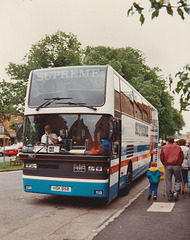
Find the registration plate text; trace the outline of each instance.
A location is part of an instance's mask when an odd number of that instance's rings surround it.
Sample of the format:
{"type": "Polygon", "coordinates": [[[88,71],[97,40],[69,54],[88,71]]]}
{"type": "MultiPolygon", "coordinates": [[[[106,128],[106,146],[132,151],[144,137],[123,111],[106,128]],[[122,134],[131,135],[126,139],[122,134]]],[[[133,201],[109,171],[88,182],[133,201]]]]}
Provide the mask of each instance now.
{"type": "Polygon", "coordinates": [[[71,192],[71,187],[67,186],[51,186],[51,191],[56,191],[67,192],[71,192]]]}

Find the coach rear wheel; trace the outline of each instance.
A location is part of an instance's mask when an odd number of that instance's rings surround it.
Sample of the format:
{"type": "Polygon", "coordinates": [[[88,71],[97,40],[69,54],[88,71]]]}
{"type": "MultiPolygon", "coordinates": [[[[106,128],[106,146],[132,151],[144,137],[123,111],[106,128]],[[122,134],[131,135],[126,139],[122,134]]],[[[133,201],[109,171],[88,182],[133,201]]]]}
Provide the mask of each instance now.
{"type": "Polygon", "coordinates": [[[153,153],[151,153],[151,156],[149,164],[149,169],[151,165],[151,163],[153,160],[153,153]]]}
{"type": "Polygon", "coordinates": [[[132,183],[132,167],[133,166],[129,165],[126,176],[126,184],[125,188],[124,188],[120,191],[120,195],[123,196],[127,195],[129,193],[132,183]]]}

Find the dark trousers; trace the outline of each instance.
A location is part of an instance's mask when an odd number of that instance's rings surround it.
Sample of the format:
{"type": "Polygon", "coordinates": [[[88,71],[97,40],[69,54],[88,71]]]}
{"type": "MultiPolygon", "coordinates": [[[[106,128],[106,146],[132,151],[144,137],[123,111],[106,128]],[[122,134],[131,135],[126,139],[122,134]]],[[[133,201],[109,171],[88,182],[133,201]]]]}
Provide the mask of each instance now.
{"type": "Polygon", "coordinates": [[[158,184],[159,183],[150,183],[149,192],[150,195],[152,195],[153,190],[154,192],[154,196],[157,196],[158,184]]]}

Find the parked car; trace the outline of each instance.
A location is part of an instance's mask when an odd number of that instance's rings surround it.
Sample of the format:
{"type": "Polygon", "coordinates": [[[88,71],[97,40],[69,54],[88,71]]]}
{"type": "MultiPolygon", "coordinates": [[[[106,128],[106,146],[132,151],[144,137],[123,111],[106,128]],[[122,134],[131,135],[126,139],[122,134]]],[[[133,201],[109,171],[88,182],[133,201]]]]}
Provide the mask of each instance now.
{"type": "MultiPolygon", "coordinates": [[[[22,151],[22,145],[20,144],[14,144],[10,146],[5,146],[5,155],[9,156],[16,155],[20,152],[22,151]]],[[[0,149],[0,156],[3,156],[4,152],[4,148],[2,146],[0,149]]]]}
{"type": "MultiPolygon", "coordinates": [[[[4,153],[4,148],[2,147],[0,147],[0,157],[2,157],[4,153]]],[[[9,148],[12,146],[5,146],[5,151],[9,148]]]]}

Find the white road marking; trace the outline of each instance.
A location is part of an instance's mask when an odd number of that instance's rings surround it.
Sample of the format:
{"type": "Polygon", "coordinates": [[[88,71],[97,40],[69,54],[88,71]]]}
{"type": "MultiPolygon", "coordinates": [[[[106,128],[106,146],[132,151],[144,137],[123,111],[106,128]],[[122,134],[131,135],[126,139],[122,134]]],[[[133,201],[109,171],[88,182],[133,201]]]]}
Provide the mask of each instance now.
{"type": "Polygon", "coordinates": [[[155,202],[148,208],[147,212],[171,212],[175,204],[176,203],[171,203],[159,202],[155,202]]]}

